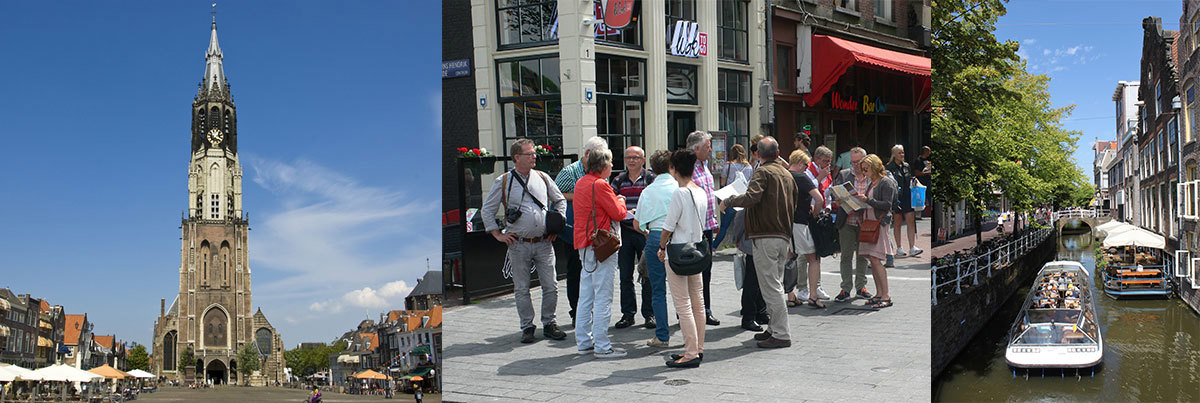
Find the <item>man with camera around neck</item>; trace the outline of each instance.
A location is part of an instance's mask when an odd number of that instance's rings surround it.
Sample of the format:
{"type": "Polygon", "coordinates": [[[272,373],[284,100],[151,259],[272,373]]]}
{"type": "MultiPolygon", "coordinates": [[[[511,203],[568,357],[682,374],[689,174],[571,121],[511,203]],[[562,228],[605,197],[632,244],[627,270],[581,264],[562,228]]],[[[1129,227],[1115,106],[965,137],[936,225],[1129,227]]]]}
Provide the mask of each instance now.
{"type": "Polygon", "coordinates": [[[512,144],[510,151],[516,168],[496,178],[480,212],[487,231],[499,241],[507,245],[507,259],[511,267],[515,298],[522,331],[521,343],[532,343],[535,339],[534,310],[530,295],[531,267],[536,269],[542,290],[542,305],[541,320],[545,337],[556,340],[563,340],[567,335],[558,328],[555,318],[557,299],[557,282],[555,274],[555,254],[552,244],[557,234],[547,232],[545,223],[549,208],[563,215],[566,210],[566,199],[546,173],[532,169],[537,161],[534,143],[527,139],[521,139],[512,144]],[[500,222],[495,215],[504,208],[504,231],[500,229],[500,222]]]}

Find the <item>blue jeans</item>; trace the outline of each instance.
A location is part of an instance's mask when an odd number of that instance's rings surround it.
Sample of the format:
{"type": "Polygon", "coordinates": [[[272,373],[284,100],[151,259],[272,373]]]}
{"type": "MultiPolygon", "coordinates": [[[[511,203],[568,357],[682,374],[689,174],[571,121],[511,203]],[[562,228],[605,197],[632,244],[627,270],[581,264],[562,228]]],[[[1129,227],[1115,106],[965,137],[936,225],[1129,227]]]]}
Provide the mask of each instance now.
{"type": "MultiPolygon", "coordinates": [[[[622,242],[619,252],[619,258],[618,263],[620,275],[620,310],[623,317],[632,317],[638,312],[637,295],[635,291],[636,265],[638,256],[642,256],[643,251],[646,247],[646,236],[629,227],[623,227],[621,233],[622,242]]],[[[641,290],[642,307],[641,312],[643,317],[648,319],[654,315],[649,302],[651,291],[648,286],[642,285],[641,290]]],[[[648,259],[653,255],[646,255],[648,259]]]]}
{"type": "Polygon", "coordinates": [[[736,212],[732,207],[727,207],[722,213],[720,217],[719,230],[711,245],[712,249],[716,250],[717,246],[722,242],[725,236],[727,228],[735,216],[736,212]]]}
{"type": "Polygon", "coordinates": [[[657,252],[660,245],[662,230],[651,230],[647,236],[645,247],[645,254],[651,290],[651,303],[656,323],[655,336],[661,341],[669,341],[670,335],[668,324],[666,297],[666,268],[664,263],[658,259],[657,252]]]}
{"type": "Polygon", "coordinates": [[[607,331],[610,325],[614,280],[619,256],[616,253],[603,262],[597,262],[595,253],[592,247],[588,246],[579,250],[583,269],[581,273],[579,297],[577,308],[575,335],[579,350],[584,350],[594,346],[597,352],[611,351],[612,347],[607,331]]]}

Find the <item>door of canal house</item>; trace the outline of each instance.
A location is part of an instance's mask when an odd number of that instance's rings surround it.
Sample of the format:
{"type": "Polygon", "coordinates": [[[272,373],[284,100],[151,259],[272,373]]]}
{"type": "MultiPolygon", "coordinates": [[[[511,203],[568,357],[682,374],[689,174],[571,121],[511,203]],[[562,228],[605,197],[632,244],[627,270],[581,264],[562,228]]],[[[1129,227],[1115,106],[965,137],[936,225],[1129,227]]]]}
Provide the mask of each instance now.
{"type": "MultiPolygon", "coordinates": [[[[933,394],[935,401],[1015,401],[1048,400],[1060,401],[1200,401],[1200,317],[1177,298],[1146,300],[1117,300],[1104,295],[1097,273],[1093,283],[1097,314],[1104,337],[1104,357],[1101,365],[1092,374],[1085,370],[1077,377],[1074,371],[1031,372],[1028,378],[1020,371],[1016,377],[1005,361],[1007,333],[1031,285],[1026,281],[935,380],[933,394]]],[[[1077,260],[1095,274],[1094,242],[1089,234],[1061,235],[1056,260],[1077,260]]]]}

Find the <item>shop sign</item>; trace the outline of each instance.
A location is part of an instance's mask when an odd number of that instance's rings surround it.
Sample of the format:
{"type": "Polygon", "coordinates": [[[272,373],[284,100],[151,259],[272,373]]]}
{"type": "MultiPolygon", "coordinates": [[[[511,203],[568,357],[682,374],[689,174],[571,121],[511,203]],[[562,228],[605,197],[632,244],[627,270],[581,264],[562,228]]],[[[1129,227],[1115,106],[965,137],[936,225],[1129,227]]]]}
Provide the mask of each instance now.
{"type": "Polygon", "coordinates": [[[861,103],[853,99],[843,99],[840,94],[836,92],[831,92],[831,105],[833,109],[861,112],[865,114],[870,113],[886,113],[886,105],[880,97],[876,97],[872,100],[870,95],[862,95],[861,103]]]}
{"type": "Polygon", "coordinates": [[[454,78],[468,76],[470,75],[470,63],[469,59],[457,59],[459,60],[443,61],[442,64],[442,78],[454,78]]]}
{"type": "Polygon", "coordinates": [[[606,25],[612,28],[617,29],[626,27],[631,21],[633,13],[635,0],[606,0],[604,6],[603,14],[599,13],[597,14],[602,15],[606,25]]]}
{"type": "Polygon", "coordinates": [[[699,24],[692,21],[681,20],[676,22],[670,49],[672,55],[694,58],[707,55],[707,34],[699,32],[699,24]]]}

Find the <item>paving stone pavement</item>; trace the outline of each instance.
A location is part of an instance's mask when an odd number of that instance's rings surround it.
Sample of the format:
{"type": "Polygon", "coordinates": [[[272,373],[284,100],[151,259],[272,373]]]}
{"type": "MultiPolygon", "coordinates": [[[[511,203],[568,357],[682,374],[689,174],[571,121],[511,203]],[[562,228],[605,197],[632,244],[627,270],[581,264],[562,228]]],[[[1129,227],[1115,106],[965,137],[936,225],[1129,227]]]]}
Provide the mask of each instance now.
{"type": "MultiPolygon", "coordinates": [[[[671,369],[664,365],[670,354],[683,352],[683,338],[668,294],[668,316],[672,319],[670,348],[649,348],[644,342],[653,336],[653,329],[642,328],[639,314],[637,326],[609,331],[615,347],[628,350],[628,357],[606,360],[577,354],[565,294],[565,281],[559,282],[558,320],[569,336],[563,341],[546,340],[539,328],[535,344],[521,344],[515,305],[511,294],[468,306],[449,308],[444,315],[444,401],[531,401],[554,402],[599,401],[890,401],[929,401],[931,397],[930,356],[929,254],[899,259],[887,273],[895,306],[876,311],[864,307],[865,301],[858,299],[845,303],[827,301],[828,310],[818,310],[806,306],[789,308],[789,322],[793,346],[781,349],[760,349],[754,344],[753,333],[740,328],[740,291],[734,287],[732,255],[721,253],[715,256],[712,281],[713,311],[722,324],[706,330],[704,363],[697,369],[671,369]]],[[[835,295],[840,282],[836,256],[822,259],[822,288],[835,295]]],[[[929,220],[918,221],[919,235],[928,232],[929,220]]],[[[540,289],[533,289],[534,307],[540,307],[540,289]]],[[[619,320],[619,299],[615,297],[613,323],[619,320]]],[[[928,250],[928,236],[921,236],[918,245],[928,250]]],[[[868,277],[868,289],[874,292],[874,281],[868,277]]]]}

